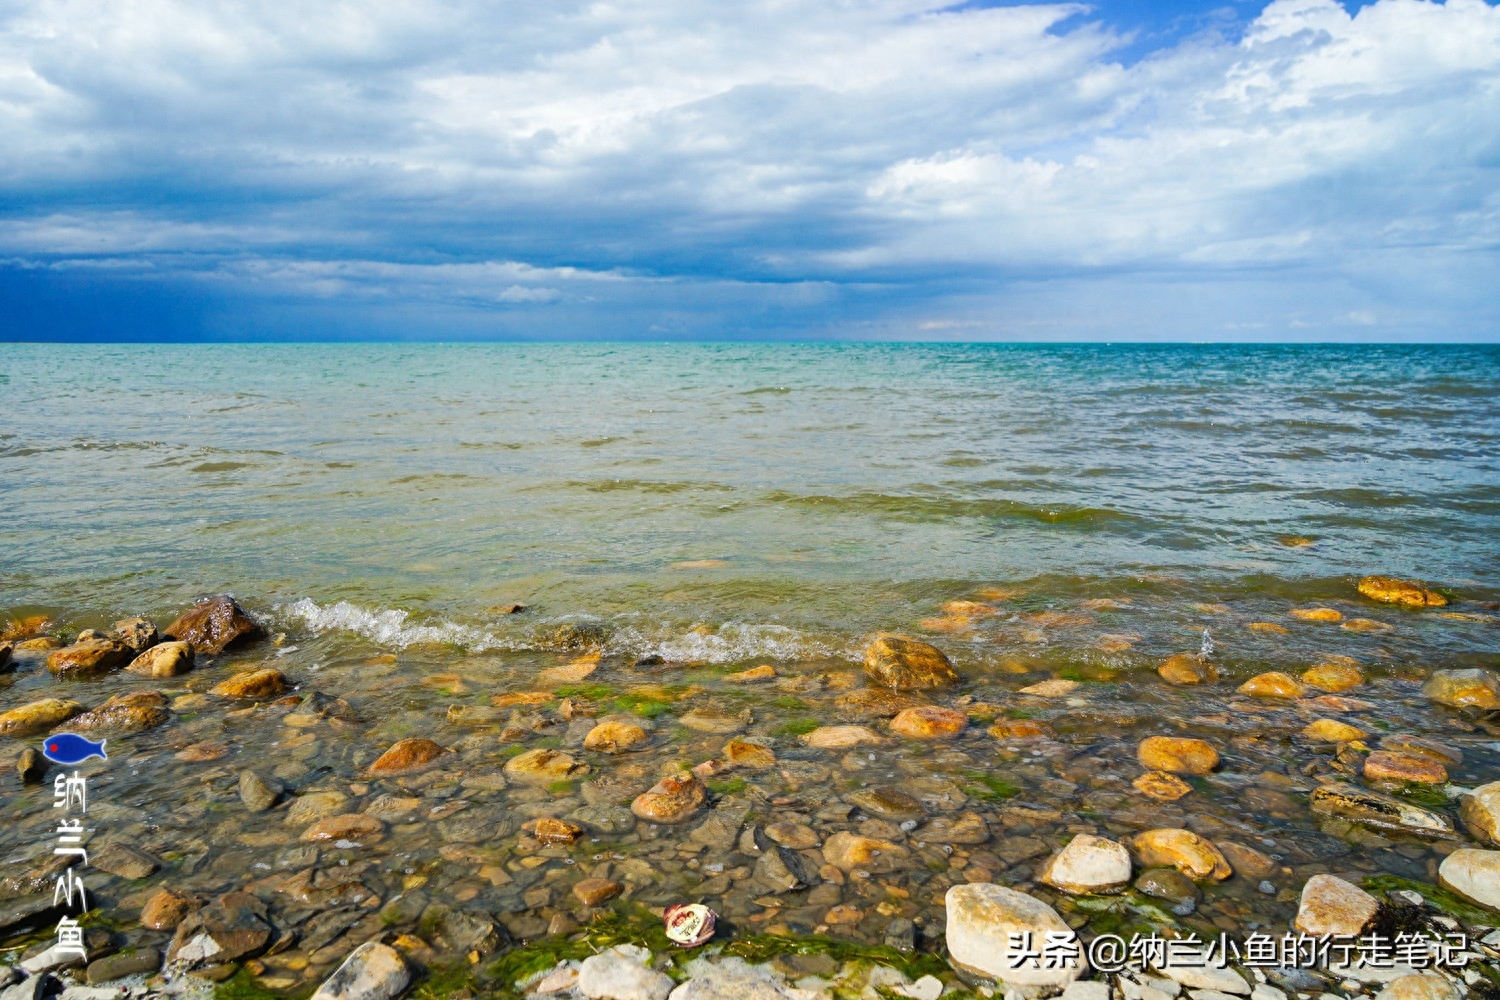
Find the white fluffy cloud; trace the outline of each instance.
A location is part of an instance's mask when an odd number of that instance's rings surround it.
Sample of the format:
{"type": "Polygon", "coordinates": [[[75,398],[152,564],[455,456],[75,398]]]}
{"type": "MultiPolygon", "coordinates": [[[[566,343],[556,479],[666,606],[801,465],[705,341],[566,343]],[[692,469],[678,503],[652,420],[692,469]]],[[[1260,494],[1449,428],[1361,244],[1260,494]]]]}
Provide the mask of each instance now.
{"type": "Polygon", "coordinates": [[[994,322],[1077,328],[1059,304],[1122,288],[1138,320],[1221,290],[1248,321],[1398,331],[1422,323],[1458,323],[1475,336],[1499,319],[1489,286],[1500,281],[1500,9],[1479,0],[1380,0],[1352,15],[1331,0],[1275,0],[1233,37],[1202,35],[1126,63],[1123,40],[1074,3],[962,9],[920,0],[582,3],[343,3],[11,0],[0,19],[0,254],[16,269],[99,263],[278,294],[431,302],[495,311],[618,301],[692,313],[709,293],[818,313],[810,322],[885,333],[994,333],[994,322]],[[1428,284],[1392,289],[1394,275],[1429,275],[1428,284]]]}

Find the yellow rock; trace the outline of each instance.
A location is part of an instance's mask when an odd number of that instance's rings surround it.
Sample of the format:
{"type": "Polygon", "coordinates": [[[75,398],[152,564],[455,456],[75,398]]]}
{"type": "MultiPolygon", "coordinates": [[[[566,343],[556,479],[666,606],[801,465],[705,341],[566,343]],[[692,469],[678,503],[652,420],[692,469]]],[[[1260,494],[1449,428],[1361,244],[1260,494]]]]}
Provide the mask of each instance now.
{"type": "Polygon", "coordinates": [[[539,672],[537,678],[540,683],[558,685],[576,683],[586,678],[598,669],[597,660],[583,659],[545,669],[539,672]]]}
{"type": "Polygon", "coordinates": [[[1256,675],[1240,685],[1237,691],[1245,695],[1264,698],[1298,698],[1305,694],[1305,687],[1301,682],[1287,674],[1276,671],[1256,675]]]}
{"type": "Polygon", "coordinates": [[[1265,622],[1252,622],[1247,627],[1249,630],[1266,633],[1277,634],[1290,634],[1290,630],[1283,626],[1275,623],[1265,622]]]}
{"type": "Polygon", "coordinates": [[[1132,634],[1116,634],[1111,633],[1100,635],[1094,647],[1105,653],[1118,652],[1130,649],[1142,637],[1132,634]]]}
{"type": "Polygon", "coordinates": [[[546,748],[538,748],[526,752],[508,761],[504,768],[506,775],[519,783],[537,785],[543,785],[558,781],[581,777],[590,771],[589,765],[578,761],[566,753],[546,748]]]}
{"type": "Polygon", "coordinates": [[[47,698],[13,709],[0,714],[0,736],[27,736],[44,732],[84,711],[84,706],[69,700],[47,698]]]}
{"type": "Polygon", "coordinates": [[[951,600],[941,604],[940,609],[947,615],[960,615],[972,617],[980,617],[997,614],[999,610],[988,604],[970,600],[951,600]]]}
{"type": "Polygon", "coordinates": [[[1356,632],[1383,632],[1392,630],[1394,626],[1378,621],[1362,617],[1347,620],[1340,625],[1340,629],[1356,632]]]}
{"type": "Polygon", "coordinates": [[[947,657],[939,650],[929,644],[890,633],[876,633],[866,650],[864,664],[866,674],[876,684],[898,691],[921,690],[950,687],[957,684],[959,679],[947,657]]]}
{"type": "Polygon", "coordinates": [[[1144,739],[1138,747],[1138,761],[1149,770],[1181,774],[1202,775],[1210,773],[1220,762],[1218,752],[1208,743],[1200,739],[1190,738],[1157,736],[1144,739]]]}
{"type": "Polygon", "coordinates": [[[694,816],[704,805],[707,795],[706,789],[696,776],[687,771],[680,774],[666,777],[633,801],[631,809],[636,816],[649,822],[671,824],[682,822],[694,816]]]}
{"type": "Polygon", "coordinates": [[[969,718],[964,713],[938,706],[928,705],[905,709],[893,718],[890,725],[893,732],[899,735],[916,739],[941,739],[955,736],[966,727],[969,718]]]}
{"type": "Polygon", "coordinates": [[[289,687],[287,677],[275,668],[261,668],[236,674],[212,688],[211,693],[222,697],[243,698],[259,698],[275,696],[284,693],[289,687]]]}
{"type": "Polygon", "coordinates": [[[618,753],[646,740],[648,736],[643,728],[633,723],[621,720],[605,720],[596,725],[585,737],[583,745],[587,750],[611,753],[618,753]]]}
{"type": "Polygon", "coordinates": [[[1448,604],[1447,598],[1438,593],[1413,582],[1385,576],[1367,576],[1358,583],[1359,593],[1373,600],[1381,602],[1413,607],[1442,607],[1448,604]]]}
{"type": "Polygon", "coordinates": [[[1171,656],[1157,668],[1157,673],[1169,683],[1181,686],[1212,682],[1218,679],[1217,672],[1213,666],[1195,653],[1178,653],[1171,656]]]}
{"type": "Polygon", "coordinates": [[[883,741],[877,734],[865,726],[853,725],[842,725],[820,727],[804,735],[801,741],[808,746],[820,749],[846,749],[863,744],[878,744],[883,741]]]}
{"type": "Polygon", "coordinates": [[[1365,738],[1368,734],[1359,728],[1332,719],[1316,719],[1301,730],[1303,737],[1313,742],[1336,743],[1351,742],[1365,738]]]}
{"type": "Polygon", "coordinates": [[[1163,828],[1143,832],[1134,838],[1132,846],[1142,867],[1173,867],[1193,879],[1222,881],[1232,875],[1232,868],[1217,847],[1205,838],[1185,829],[1163,828]]]}
{"type": "Polygon", "coordinates": [[[773,767],[776,763],[775,753],[769,748],[757,743],[733,738],[724,747],[725,758],[731,766],[752,769],[763,769],[773,767]]]}
{"type": "Polygon", "coordinates": [[[755,683],[772,680],[778,676],[774,667],[769,665],[763,665],[743,671],[729,674],[722,679],[726,682],[738,684],[755,683]]]}
{"type": "Polygon", "coordinates": [[[1191,792],[1191,786],[1174,775],[1160,771],[1150,771],[1133,780],[1133,787],[1148,797],[1161,801],[1174,801],[1183,797],[1191,792]]]}
{"type": "Polygon", "coordinates": [[[1441,763],[1432,758],[1380,750],[1370,754],[1364,761],[1363,774],[1368,781],[1391,781],[1430,784],[1446,784],[1448,776],[1446,769],[1441,763]]]}
{"type": "Polygon", "coordinates": [[[1042,737],[1050,737],[1053,732],[1044,724],[1035,720],[1017,719],[1015,720],[997,720],[988,730],[989,734],[999,740],[1018,740],[1042,737]]]}
{"type": "Polygon", "coordinates": [[[1341,621],[1343,617],[1341,613],[1334,609],[1322,607],[1308,608],[1293,609],[1289,612],[1291,616],[1305,621],[1334,622],[1341,621]]]}
{"type": "Polygon", "coordinates": [[[1365,677],[1357,667],[1348,662],[1323,662],[1304,672],[1301,679],[1308,686],[1332,693],[1337,693],[1355,688],[1365,683],[1365,677]]]}
{"type": "Polygon", "coordinates": [[[1063,697],[1074,692],[1081,686],[1079,682],[1071,680],[1054,678],[1021,688],[1017,693],[1031,696],[1047,698],[1063,697]]]}

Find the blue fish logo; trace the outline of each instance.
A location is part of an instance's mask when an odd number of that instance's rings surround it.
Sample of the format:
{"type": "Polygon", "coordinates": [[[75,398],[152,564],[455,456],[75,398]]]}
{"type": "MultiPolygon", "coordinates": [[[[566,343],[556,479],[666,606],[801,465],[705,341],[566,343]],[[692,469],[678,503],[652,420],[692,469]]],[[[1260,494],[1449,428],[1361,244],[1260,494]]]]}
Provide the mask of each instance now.
{"type": "Polygon", "coordinates": [[[104,747],[106,740],[95,742],[73,733],[62,733],[46,738],[42,753],[48,760],[65,765],[76,765],[96,755],[102,759],[108,760],[104,747]]]}

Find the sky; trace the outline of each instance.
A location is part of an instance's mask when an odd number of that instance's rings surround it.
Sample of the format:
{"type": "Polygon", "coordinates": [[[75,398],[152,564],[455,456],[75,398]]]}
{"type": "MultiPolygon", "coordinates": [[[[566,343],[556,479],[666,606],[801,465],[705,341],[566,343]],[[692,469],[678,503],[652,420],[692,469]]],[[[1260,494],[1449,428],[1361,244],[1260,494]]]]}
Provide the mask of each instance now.
{"type": "Polygon", "coordinates": [[[1024,3],[851,0],[633,1],[353,0],[332,4],[262,0],[0,0],[0,340],[647,339],[1500,341],[1500,7],[1478,0],[1024,3]]]}

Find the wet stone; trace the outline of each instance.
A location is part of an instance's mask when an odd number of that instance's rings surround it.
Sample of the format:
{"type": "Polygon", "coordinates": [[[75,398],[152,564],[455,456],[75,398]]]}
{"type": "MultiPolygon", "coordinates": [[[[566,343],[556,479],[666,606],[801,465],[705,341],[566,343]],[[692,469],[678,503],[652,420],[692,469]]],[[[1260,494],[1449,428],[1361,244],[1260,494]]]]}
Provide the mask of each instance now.
{"type": "Polygon", "coordinates": [[[393,1000],[405,991],[411,980],[411,973],[405,960],[396,949],[378,942],[367,942],[354,950],[331,976],[321,984],[313,996],[313,1000],[393,1000]]]}
{"type": "Polygon", "coordinates": [[[612,835],[629,833],[635,827],[636,819],[633,813],[623,806],[604,804],[602,805],[585,805],[567,814],[567,818],[594,833],[612,835]]]}
{"type": "Polygon", "coordinates": [[[1179,653],[1171,656],[1156,669],[1162,679],[1173,685],[1184,686],[1215,682],[1218,678],[1217,670],[1210,663],[1197,654],[1187,653],[1179,653]]]}
{"type": "Polygon", "coordinates": [[[584,738],[583,745],[586,750],[609,753],[617,753],[644,742],[649,738],[645,729],[631,722],[616,720],[604,720],[591,728],[584,738]]]}
{"type": "Polygon", "coordinates": [[[1500,708],[1500,676],[1492,671],[1480,668],[1448,669],[1435,671],[1422,688],[1422,694],[1440,704],[1457,708],[1470,706],[1486,710],[1500,708]]]}
{"type": "Polygon", "coordinates": [[[778,894],[797,890],[819,881],[816,867],[794,851],[779,845],[773,845],[759,856],[755,864],[753,877],[756,883],[770,892],[778,894]]]}
{"type": "Polygon", "coordinates": [[[1225,880],[1233,873],[1227,861],[1211,842],[1191,831],[1174,828],[1161,828],[1144,832],[1133,839],[1132,846],[1142,867],[1171,867],[1194,879],[1225,880]]]}
{"type": "Polygon", "coordinates": [[[1430,784],[1445,784],[1448,778],[1447,772],[1442,764],[1429,758],[1381,750],[1369,754],[1364,761],[1363,774],[1367,781],[1412,782],[1430,784]]]}
{"type": "Polygon", "coordinates": [[[1150,798],[1164,802],[1176,801],[1190,793],[1193,787],[1174,775],[1161,771],[1149,771],[1134,780],[1132,784],[1135,789],[1150,798]]]}
{"type": "Polygon", "coordinates": [[[1154,736],[1143,740],[1138,747],[1137,755],[1140,763],[1149,770],[1190,775],[1203,775],[1211,772],[1219,765],[1219,755],[1212,745],[1201,739],[1154,736]]]}
{"type": "Polygon", "coordinates": [[[964,713],[939,706],[925,705],[906,709],[897,714],[890,722],[891,731],[897,735],[912,739],[944,739],[956,736],[967,726],[968,718],[964,713]]]}
{"type": "Polygon", "coordinates": [[[161,869],[161,862],[147,853],[123,844],[115,843],[91,854],[90,865],[110,874],[129,879],[142,879],[161,869]]]}
{"type": "Polygon", "coordinates": [[[624,888],[621,882],[603,878],[587,878],[575,884],[572,890],[574,896],[585,906],[597,906],[620,895],[624,888]]]}
{"type": "Polygon", "coordinates": [[[251,813],[258,813],[267,811],[277,803],[284,790],[280,782],[273,779],[267,780],[254,771],[247,770],[240,773],[238,786],[239,794],[242,802],[251,813]]]}
{"type": "Polygon", "coordinates": [[[162,633],[168,639],[189,641],[197,652],[213,656],[229,648],[241,646],[263,637],[264,631],[230,596],[219,596],[199,603],[176,619],[162,633]]]}
{"type": "Polygon", "coordinates": [[[369,769],[372,774],[383,774],[402,773],[431,763],[448,754],[448,750],[431,740],[423,738],[409,738],[398,741],[371,764],[369,769]]]}
{"type": "Polygon", "coordinates": [[[1444,816],[1393,797],[1341,783],[1333,783],[1316,788],[1309,797],[1312,813],[1352,821],[1376,828],[1402,831],[1430,837],[1447,837],[1453,834],[1453,824],[1444,816]]]}
{"type": "Polygon", "coordinates": [[[1261,698],[1293,699],[1302,697],[1306,692],[1306,687],[1297,679],[1283,672],[1271,671],[1254,676],[1240,685],[1237,690],[1240,694],[1261,698]]]}
{"type": "Polygon", "coordinates": [[[87,966],[85,972],[85,979],[90,985],[114,981],[130,975],[141,973],[151,974],[161,970],[162,954],[158,949],[151,947],[138,948],[130,953],[120,953],[96,959],[87,966]]]}
{"type": "Polygon", "coordinates": [[[845,831],[839,831],[827,838],[823,844],[822,852],[825,862],[845,872],[861,870],[879,873],[895,871],[903,867],[910,854],[909,849],[887,840],[863,836],[845,831]]]}
{"type": "Polygon", "coordinates": [[[109,637],[125,646],[134,654],[138,654],[159,642],[160,637],[157,629],[148,619],[138,617],[119,620],[113,623],[109,637]]]}
{"type": "Polygon", "coordinates": [[[190,914],[179,924],[168,952],[168,960],[191,966],[215,965],[227,963],[260,953],[270,942],[274,930],[268,921],[265,904],[254,896],[243,892],[233,892],[221,897],[202,909],[190,914]]]}
{"type": "Polygon", "coordinates": [[[1315,936],[1356,937],[1363,933],[1374,919],[1379,908],[1379,901],[1358,887],[1333,875],[1321,874],[1310,878],[1303,889],[1294,926],[1300,932],[1315,936]]]}
{"type": "Polygon", "coordinates": [[[590,767],[563,752],[545,748],[537,748],[519,755],[506,763],[504,771],[508,779],[521,784],[544,785],[584,776],[589,773],[590,767]]]}
{"type": "Polygon", "coordinates": [[[802,742],[809,747],[819,749],[844,749],[867,744],[879,744],[883,742],[880,736],[865,726],[850,725],[820,727],[802,736],[802,742]]]}
{"type": "Polygon", "coordinates": [[[1201,892],[1193,881],[1175,868],[1152,868],[1141,873],[1134,882],[1134,887],[1143,894],[1155,898],[1164,900],[1177,906],[1187,906],[1183,913],[1191,912],[1193,908],[1201,897],[1201,892]]]}
{"type": "Polygon", "coordinates": [[[1442,607],[1449,602],[1440,594],[1411,581],[1386,576],[1372,575],[1360,580],[1357,586],[1359,594],[1376,601],[1413,607],[1442,607]]]}
{"type": "Polygon", "coordinates": [[[954,816],[940,816],[917,828],[913,834],[913,838],[929,843],[951,845],[975,845],[987,842],[990,838],[991,832],[985,818],[976,812],[965,812],[954,816]]]}
{"type": "Polygon", "coordinates": [[[947,657],[937,648],[929,644],[891,633],[876,634],[865,651],[864,670],[872,683],[898,692],[947,688],[956,685],[959,679],[947,657]]]}
{"type": "Polygon", "coordinates": [[[142,926],[152,930],[174,930],[188,914],[200,908],[201,903],[195,896],[169,889],[162,889],[153,895],[143,907],[139,921],[142,926]]]}
{"type": "Polygon", "coordinates": [[[46,659],[46,669],[64,680],[99,676],[124,665],[131,657],[131,649],[113,639],[87,639],[53,652],[46,659]]]}
{"type": "Polygon", "coordinates": [[[1461,799],[1460,806],[1460,817],[1466,830],[1479,842],[1493,846],[1500,846],[1500,781],[1494,781],[1474,788],[1461,799]]]}
{"type": "Polygon", "coordinates": [[[680,823],[692,818],[700,811],[706,800],[707,795],[705,787],[694,774],[667,776],[632,802],[631,810],[638,817],[649,822],[668,824],[680,823]]]}
{"type": "Polygon", "coordinates": [[[927,813],[921,802],[900,789],[891,786],[879,785],[848,793],[843,798],[857,808],[874,816],[899,823],[926,818],[927,813]]]}
{"type": "Polygon", "coordinates": [[[337,845],[345,843],[361,845],[367,845],[379,842],[384,837],[384,825],[379,819],[363,814],[352,813],[329,816],[319,820],[302,833],[300,839],[307,842],[332,842],[337,845]]]}
{"type": "Polygon", "coordinates": [[[242,699],[258,699],[277,696],[286,692],[290,686],[286,677],[278,669],[268,667],[246,671],[236,674],[212,688],[211,693],[222,697],[242,699]]]}

